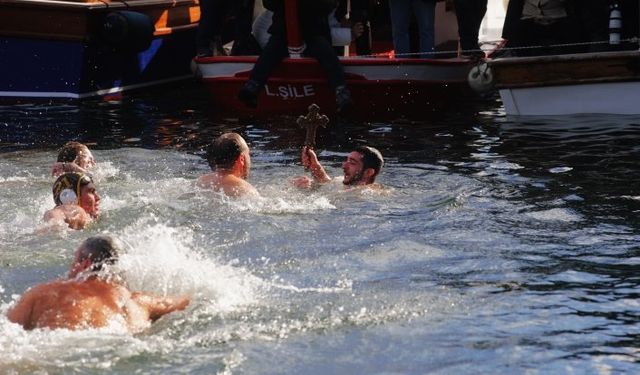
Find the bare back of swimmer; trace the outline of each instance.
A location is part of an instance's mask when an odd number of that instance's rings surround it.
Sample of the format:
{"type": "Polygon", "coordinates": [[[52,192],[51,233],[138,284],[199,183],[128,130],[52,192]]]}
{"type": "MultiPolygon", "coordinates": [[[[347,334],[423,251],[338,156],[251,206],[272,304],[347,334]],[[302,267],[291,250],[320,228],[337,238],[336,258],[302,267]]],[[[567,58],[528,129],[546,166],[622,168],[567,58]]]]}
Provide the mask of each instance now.
{"type": "Polygon", "coordinates": [[[174,311],[184,309],[189,303],[189,297],[160,297],[138,292],[132,292],[118,283],[101,278],[99,272],[104,264],[111,264],[117,261],[118,245],[113,238],[106,236],[96,236],[86,240],[78,249],[67,280],[54,281],[38,285],[28,290],[8,313],[9,320],[22,325],[25,329],[46,328],[55,329],[64,328],[73,330],[104,327],[114,323],[124,324],[130,332],[137,333],[149,327],[151,323],[164,315],[174,311]]]}

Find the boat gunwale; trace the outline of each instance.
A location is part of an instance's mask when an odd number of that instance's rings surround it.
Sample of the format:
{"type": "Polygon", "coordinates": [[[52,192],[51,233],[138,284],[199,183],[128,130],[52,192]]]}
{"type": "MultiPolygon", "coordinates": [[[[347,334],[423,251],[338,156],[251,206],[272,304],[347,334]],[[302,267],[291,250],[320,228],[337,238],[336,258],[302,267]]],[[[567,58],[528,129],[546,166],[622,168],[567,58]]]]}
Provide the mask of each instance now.
{"type": "Polygon", "coordinates": [[[133,0],[99,1],[94,1],[90,2],[63,0],[0,0],[0,6],[11,6],[16,7],[53,9],[57,8],[96,9],[142,9],[150,7],[156,7],[161,6],[168,9],[186,6],[196,6],[200,3],[196,0],[133,0]]]}
{"type": "MultiPolygon", "coordinates": [[[[367,65],[400,66],[463,66],[472,64],[469,60],[456,58],[448,59],[422,59],[371,57],[340,57],[340,62],[346,66],[363,66],[367,65]]],[[[235,63],[256,63],[258,56],[215,56],[213,57],[198,57],[194,58],[194,63],[203,65],[212,64],[235,63]]],[[[317,64],[317,60],[309,57],[293,58],[289,57],[284,59],[282,63],[300,65],[308,65],[317,64]]]]}

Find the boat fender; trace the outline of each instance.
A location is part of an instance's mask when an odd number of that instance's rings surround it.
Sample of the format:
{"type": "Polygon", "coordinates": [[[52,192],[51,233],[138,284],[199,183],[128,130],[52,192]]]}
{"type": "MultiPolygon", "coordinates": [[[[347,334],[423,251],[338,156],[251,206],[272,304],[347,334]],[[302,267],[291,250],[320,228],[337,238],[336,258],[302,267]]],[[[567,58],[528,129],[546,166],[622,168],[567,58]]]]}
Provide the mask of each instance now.
{"type": "Polygon", "coordinates": [[[471,88],[478,93],[483,94],[488,92],[492,90],[494,86],[494,79],[493,74],[491,69],[486,62],[482,62],[471,69],[468,75],[468,82],[471,88]]]}
{"type": "Polygon", "coordinates": [[[610,5],[609,33],[609,44],[613,45],[617,45],[621,43],[622,21],[622,16],[620,8],[618,1],[613,1],[610,5]]]}
{"type": "Polygon", "coordinates": [[[116,11],[107,14],[104,19],[102,30],[102,36],[112,46],[120,50],[130,52],[140,52],[148,49],[151,43],[155,29],[152,20],[146,15],[138,12],[130,11],[116,11]]]}

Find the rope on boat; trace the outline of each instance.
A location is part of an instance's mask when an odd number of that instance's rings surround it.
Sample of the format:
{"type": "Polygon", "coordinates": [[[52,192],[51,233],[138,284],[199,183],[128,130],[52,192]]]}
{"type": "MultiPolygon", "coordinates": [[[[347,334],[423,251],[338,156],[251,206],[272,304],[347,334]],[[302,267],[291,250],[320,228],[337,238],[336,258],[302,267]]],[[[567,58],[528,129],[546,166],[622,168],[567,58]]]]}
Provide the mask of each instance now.
{"type": "MultiPolygon", "coordinates": [[[[562,48],[609,44],[609,40],[603,41],[596,41],[584,42],[568,43],[544,45],[510,47],[500,47],[500,45],[504,44],[506,40],[495,40],[493,41],[484,41],[483,44],[494,45],[496,51],[510,51],[527,50],[547,48],[562,48]]],[[[453,54],[457,55],[458,53],[465,54],[477,53],[486,51],[482,49],[468,49],[464,50],[452,50],[442,51],[418,52],[394,54],[395,57],[418,57],[422,55],[449,55],[453,54]]],[[[620,40],[621,43],[638,43],[640,39],[636,36],[631,38],[623,39],[620,40]]],[[[359,55],[358,57],[390,57],[388,53],[378,53],[380,54],[359,55]]]]}

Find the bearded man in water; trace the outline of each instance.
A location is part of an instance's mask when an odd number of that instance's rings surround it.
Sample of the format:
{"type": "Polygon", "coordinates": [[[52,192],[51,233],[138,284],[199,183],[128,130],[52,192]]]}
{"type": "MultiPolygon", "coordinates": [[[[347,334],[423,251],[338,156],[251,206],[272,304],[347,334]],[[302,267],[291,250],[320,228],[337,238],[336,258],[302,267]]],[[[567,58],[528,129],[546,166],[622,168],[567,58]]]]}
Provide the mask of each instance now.
{"type": "Polygon", "coordinates": [[[149,327],[151,323],[164,315],[174,311],[184,309],[189,303],[189,297],[159,297],[139,292],[132,292],[108,275],[108,267],[116,263],[122,248],[118,240],[109,236],[102,235],[88,238],[78,248],[67,279],[37,285],[26,291],[22,297],[9,311],[7,315],[10,321],[21,325],[28,330],[37,328],[64,329],[72,330],[104,327],[114,323],[124,324],[130,332],[137,333],[149,327]]]}
{"type": "MultiPolygon", "coordinates": [[[[351,152],[347,156],[342,165],[344,175],[342,182],[345,187],[362,186],[377,188],[382,187],[374,181],[384,165],[384,160],[380,152],[375,148],[368,146],[358,146],[351,152]]],[[[302,151],[301,159],[303,166],[311,171],[313,179],[306,176],[297,177],[292,181],[295,186],[302,188],[309,188],[316,184],[322,184],[330,182],[332,179],[326,172],[324,168],[320,163],[314,150],[305,146],[302,151]]]]}

